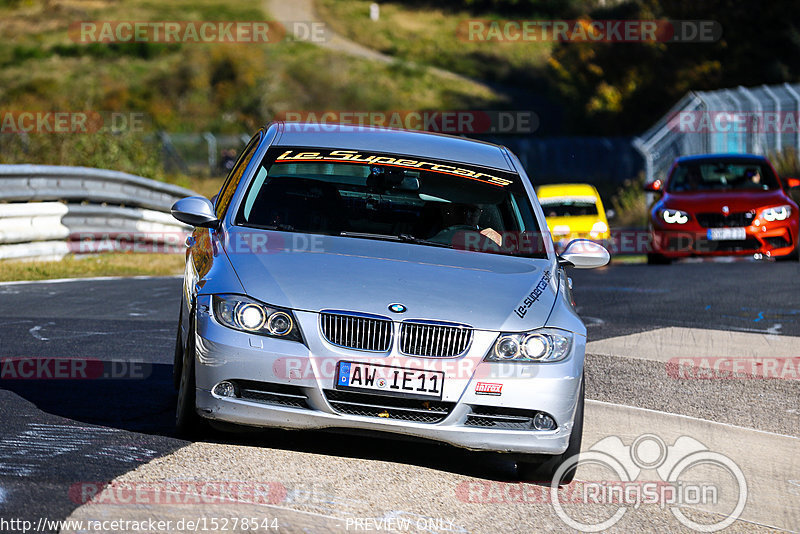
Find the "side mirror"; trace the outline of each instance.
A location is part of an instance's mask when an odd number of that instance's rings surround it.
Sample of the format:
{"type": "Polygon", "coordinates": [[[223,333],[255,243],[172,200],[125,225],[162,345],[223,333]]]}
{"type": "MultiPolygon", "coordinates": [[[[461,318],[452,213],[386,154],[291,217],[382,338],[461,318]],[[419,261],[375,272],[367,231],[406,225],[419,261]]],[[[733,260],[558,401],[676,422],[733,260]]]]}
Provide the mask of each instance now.
{"type": "Polygon", "coordinates": [[[800,179],[787,177],[782,178],[785,182],[787,189],[793,189],[799,187],[800,187],[800,179]]]}
{"type": "Polygon", "coordinates": [[[595,268],[605,266],[610,261],[610,253],[601,245],[588,239],[577,239],[570,242],[559,256],[559,263],[563,265],[583,269],[595,268]]]}
{"type": "Polygon", "coordinates": [[[654,181],[644,185],[644,190],[648,192],[657,193],[662,191],[663,185],[662,180],[658,179],[654,181]]]}
{"type": "Polygon", "coordinates": [[[178,220],[189,225],[197,227],[214,228],[218,227],[219,221],[214,212],[213,204],[207,198],[200,196],[193,196],[184,198],[175,202],[171,208],[171,212],[173,217],[178,220]]]}
{"type": "Polygon", "coordinates": [[[607,209],[606,212],[606,216],[608,219],[612,219],[616,217],[616,213],[615,210],[611,209],[607,209]]]}

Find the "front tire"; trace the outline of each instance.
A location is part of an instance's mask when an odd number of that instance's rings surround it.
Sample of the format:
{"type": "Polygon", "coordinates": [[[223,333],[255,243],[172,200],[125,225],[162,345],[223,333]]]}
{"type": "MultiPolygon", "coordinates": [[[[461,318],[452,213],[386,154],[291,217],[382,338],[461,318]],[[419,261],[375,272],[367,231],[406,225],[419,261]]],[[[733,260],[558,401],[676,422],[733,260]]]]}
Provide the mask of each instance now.
{"type": "Polygon", "coordinates": [[[175,391],[179,390],[181,379],[184,350],[181,333],[182,327],[182,308],[179,315],[174,352],[173,373],[173,383],[175,391]]]}
{"type": "MultiPolygon", "coordinates": [[[[545,483],[550,485],[556,472],[561,465],[570,458],[579,454],[582,441],[583,421],[585,394],[584,378],[581,383],[572,432],[571,431],[568,447],[564,453],[542,460],[540,455],[532,455],[531,460],[522,460],[517,462],[517,471],[519,479],[523,481],[545,483]]],[[[558,485],[566,485],[572,482],[576,474],[577,464],[566,471],[561,478],[558,485]]]]}
{"type": "Polygon", "coordinates": [[[176,409],[176,428],[179,435],[186,437],[193,437],[203,428],[203,419],[197,414],[196,407],[195,353],[195,333],[193,313],[190,317],[190,327],[186,345],[182,352],[182,361],[176,409]]]}

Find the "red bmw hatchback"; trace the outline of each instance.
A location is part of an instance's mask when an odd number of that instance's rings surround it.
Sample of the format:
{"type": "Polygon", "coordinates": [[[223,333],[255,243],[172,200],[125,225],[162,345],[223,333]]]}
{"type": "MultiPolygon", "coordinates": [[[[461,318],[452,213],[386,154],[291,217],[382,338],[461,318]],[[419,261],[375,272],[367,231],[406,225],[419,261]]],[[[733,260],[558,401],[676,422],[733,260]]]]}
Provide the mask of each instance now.
{"type": "Polygon", "coordinates": [[[746,154],[709,154],[683,157],[675,160],[665,181],[657,180],[646,185],[644,189],[657,195],[650,209],[651,251],[648,255],[648,263],[669,263],[672,259],[692,256],[753,255],[757,257],[798,258],[798,205],[788,194],[789,185],[797,186],[797,180],[789,179],[783,185],[766,157],[746,154]]]}

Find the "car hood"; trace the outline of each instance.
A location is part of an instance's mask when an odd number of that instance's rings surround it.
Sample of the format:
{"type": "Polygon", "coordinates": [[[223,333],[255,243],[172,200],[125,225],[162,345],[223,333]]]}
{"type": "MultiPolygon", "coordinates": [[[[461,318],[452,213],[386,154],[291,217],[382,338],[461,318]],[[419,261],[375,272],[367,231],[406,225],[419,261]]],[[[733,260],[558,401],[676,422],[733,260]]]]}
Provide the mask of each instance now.
{"type": "Polygon", "coordinates": [[[518,258],[506,256],[368,239],[274,232],[234,227],[228,233],[225,247],[227,255],[247,294],[268,304],[313,312],[329,309],[361,312],[389,317],[395,320],[424,319],[463,323],[478,329],[501,331],[520,331],[544,326],[556,300],[558,287],[554,260],[518,258]],[[388,305],[401,302],[407,309],[406,313],[396,314],[389,311],[388,305]]]}
{"type": "Polygon", "coordinates": [[[746,211],[774,205],[784,204],[789,200],[781,190],[771,190],[769,191],[718,191],[683,193],[671,193],[664,199],[664,207],[679,209],[696,213],[709,211],[716,212],[721,212],[723,206],[727,206],[731,213],[746,211]]]}

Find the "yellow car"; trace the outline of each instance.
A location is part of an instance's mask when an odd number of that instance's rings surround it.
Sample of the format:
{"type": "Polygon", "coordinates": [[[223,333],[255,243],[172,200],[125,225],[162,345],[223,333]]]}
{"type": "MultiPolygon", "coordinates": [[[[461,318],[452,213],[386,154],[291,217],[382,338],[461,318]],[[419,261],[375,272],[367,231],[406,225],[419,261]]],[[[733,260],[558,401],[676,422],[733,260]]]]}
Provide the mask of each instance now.
{"type": "Polygon", "coordinates": [[[596,188],[588,184],[554,184],[537,187],[537,195],[545,215],[548,226],[555,242],[562,245],[573,239],[584,238],[596,241],[603,241],[610,238],[610,233],[605,211],[601,200],[596,188]]]}

